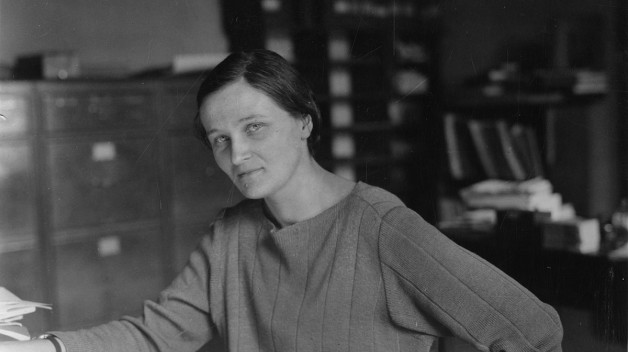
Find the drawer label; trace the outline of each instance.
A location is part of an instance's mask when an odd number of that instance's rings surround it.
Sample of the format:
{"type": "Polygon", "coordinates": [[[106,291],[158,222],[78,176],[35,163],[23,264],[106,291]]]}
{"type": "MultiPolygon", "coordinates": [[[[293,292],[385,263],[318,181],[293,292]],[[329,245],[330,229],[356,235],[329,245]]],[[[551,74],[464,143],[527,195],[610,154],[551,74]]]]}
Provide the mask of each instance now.
{"type": "Polygon", "coordinates": [[[112,142],[98,142],[92,145],[92,160],[96,162],[111,161],[116,159],[116,145],[112,142]]]}

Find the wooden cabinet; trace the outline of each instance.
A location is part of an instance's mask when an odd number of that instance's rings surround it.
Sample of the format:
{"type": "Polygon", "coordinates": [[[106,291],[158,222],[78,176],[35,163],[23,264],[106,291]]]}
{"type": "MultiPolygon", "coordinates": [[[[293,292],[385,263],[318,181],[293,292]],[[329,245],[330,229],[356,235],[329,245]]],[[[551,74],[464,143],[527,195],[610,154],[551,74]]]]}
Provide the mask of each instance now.
{"type": "Polygon", "coordinates": [[[35,334],[50,329],[71,329],[105,322],[127,314],[139,314],[144,299],[154,299],[183,265],[219,210],[240,200],[241,196],[215,164],[210,151],[192,137],[192,122],[196,109],[195,96],[198,82],[184,78],[158,81],[115,81],[5,82],[0,85],[0,241],[0,286],[5,286],[24,299],[48,302],[54,305],[53,313],[38,312],[28,317],[27,324],[35,334]]]}

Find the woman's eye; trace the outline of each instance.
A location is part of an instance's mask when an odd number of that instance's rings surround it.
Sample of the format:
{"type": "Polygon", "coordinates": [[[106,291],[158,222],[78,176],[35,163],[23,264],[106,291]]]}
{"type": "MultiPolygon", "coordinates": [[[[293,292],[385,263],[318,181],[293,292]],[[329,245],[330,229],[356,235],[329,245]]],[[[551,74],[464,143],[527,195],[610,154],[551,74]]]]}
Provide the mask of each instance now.
{"type": "Polygon", "coordinates": [[[213,144],[216,145],[220,145],[224,144],[228,140],[226,136],[218,136],[213,139],[213,144]]]}
{"type": "Polygon", "coordinates": [[[254,123],[247,125],[246,132],[248,133],[252,133],[256,132],[262,128],[263,126],[263,124],[259,123],[254,123]]]}

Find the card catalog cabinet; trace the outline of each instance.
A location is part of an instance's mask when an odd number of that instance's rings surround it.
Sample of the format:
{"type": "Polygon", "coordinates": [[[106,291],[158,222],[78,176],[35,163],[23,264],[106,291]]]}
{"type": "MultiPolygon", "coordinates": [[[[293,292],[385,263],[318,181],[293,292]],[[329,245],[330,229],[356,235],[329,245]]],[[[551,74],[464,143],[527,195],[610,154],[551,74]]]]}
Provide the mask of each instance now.
{"type": "Polygon", "coordinates": [[[149,91],[140,87],[132,88],[113,88],[104,90],[86,85],[77,85],[73,87],[61,87],[53,85],[45,88],[42,94],[42,98],[45,127],[48,131],[57,132],[112,130],[119,130],[139,129],[156,130],[158,126],[157,116],[155,114],[154,98],[149,91]]]}
{"type": "Polygon", "coordinates": [[[184,78],[160,81],[120,81],[4,82],[0,84],[0,283],[24,299],[48,302],[54,305],[53,312],[36,312],[25,321],[33,333],[54,329],[72,329],[101,323],[129,314],[140,314],[143,300],[155,298],[181,268],[219,210],[242,199],[229,180],[217,167],[210,151],[192,137],[192,121],[196,111],[195,95],[198,82],[184,78]]]}
{"type": "Polygon", "coordinates": [[[0,87],[0,239],[6,246],[10,240],[25,242],[32,241],[36,236],[35,208],[34,204],[35,196],[35,170],[33,141],[34,135],[32,117],[32,99],[29,87],[25,85],[13,85],[9,87],[0,87]]]}
{"type": "Polygon", "coordinates": [[[50,174],[50,190],[52,210],[52,224],[55,229],[68,229],[86,226],[93,226],[132,221],[158,221],[160,213],[159,172],[158,147],[150,137],[122,138],[115,136],[99,136],[88,139],[63,139],[51,141],[48,145],[48,166],[50,174]]]}
{"type": "MultiPolygon", "coordinates": [[[[37,219],[38,208],[37,204],[38,192],[35,138],[35,125],[33,105],[33,88],[27,84],[2,84],[0,88],[0,286],[9,287],[17,296],[27,297],[32,300],[41,300],[45,298],[45,285],[43,281],[43,261],[39,254],[38,231],[40,225],[37,219]]],[[[40,312],[38,317],[26,316],[23,322],[34,332],[43,331],[49,316],[40,312]]]]}
{"type": "Polygon", "coordinates": [[[159,291],[163,288],[163,277],[160,259],[160,242],[156,235],[160,229],[144,229],[113,231],[82,239],[69,239],[56,244],[55,248],[57,260],[55,269],[59,273],[57,282],[58,306],[54,314],[57,318],[59,324],[65,328],[79,328],[118,318],[123,314],[140,314],[142,302],[146,299],[156,299],[159,291]]]}

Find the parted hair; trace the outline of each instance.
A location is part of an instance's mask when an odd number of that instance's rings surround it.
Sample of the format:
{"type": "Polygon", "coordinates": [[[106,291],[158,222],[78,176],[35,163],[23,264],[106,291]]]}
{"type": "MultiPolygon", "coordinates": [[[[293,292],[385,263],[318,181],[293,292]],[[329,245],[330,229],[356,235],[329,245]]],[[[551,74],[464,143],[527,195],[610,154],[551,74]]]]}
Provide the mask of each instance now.
{"type": "Polygon", "coordinates": [[[307,82],[291,64],[281,56],[273,51],[261,49],[249,51],[236,52],[231,54],[210,71],[199,87],[197,95],[197,106],[199,110],[194,119],[194,133],[204,144],[211,148],[206,131],[200,120],[200,108],[206,98],[223,87],[242,78],[254,88],[259,90],[268,96],[279,106],[295,118],[303,118],[309,115],[311,119],[313,128],[307,142],[309,151],[313,155],[314,147],[320,137],[321,116],[312,90],[307,82]]]}

